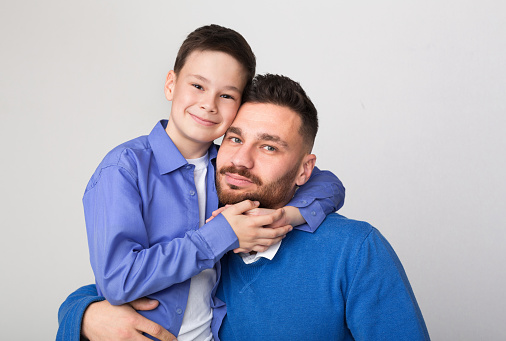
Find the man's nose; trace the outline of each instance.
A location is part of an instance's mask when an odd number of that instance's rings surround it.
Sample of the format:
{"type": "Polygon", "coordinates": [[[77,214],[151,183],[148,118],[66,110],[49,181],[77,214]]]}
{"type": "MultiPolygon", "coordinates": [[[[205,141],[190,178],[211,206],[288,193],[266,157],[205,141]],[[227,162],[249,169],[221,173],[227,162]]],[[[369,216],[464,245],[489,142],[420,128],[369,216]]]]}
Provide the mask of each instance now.
{"type": "Polygon", "coordinates": [[[253,168],[254,162],[253,148],[245,145],[242,145],[241,147],[237,149],[233,156],[232,155],[231,161],[236,167],[241,168],[245,168],[249,169],[253,168]]]}

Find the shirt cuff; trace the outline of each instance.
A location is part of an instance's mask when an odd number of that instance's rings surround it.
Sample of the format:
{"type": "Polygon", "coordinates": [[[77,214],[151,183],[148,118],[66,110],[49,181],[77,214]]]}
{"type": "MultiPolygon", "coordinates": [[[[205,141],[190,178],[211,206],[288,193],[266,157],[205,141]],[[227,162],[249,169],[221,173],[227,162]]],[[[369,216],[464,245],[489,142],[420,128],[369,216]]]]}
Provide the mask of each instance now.
{"type": "Polygon", "coordinates": [[[201,234],[201,235],[215,256],[215,261],[218,261],[228,251],[239,247],[239,242],[235,233],[228,222],[221,213],[197,231],[201,234]]]}
{"type": "Polygon", "coordinates": [[[306,221],[306,223],[296,227],[295,228],[303,231],[312,232],[316,231],[320,225],[326,217],[325,213],[319,202],[315,200],[310,205],[303,207],[298,207],[301,214],[306,221]]]}

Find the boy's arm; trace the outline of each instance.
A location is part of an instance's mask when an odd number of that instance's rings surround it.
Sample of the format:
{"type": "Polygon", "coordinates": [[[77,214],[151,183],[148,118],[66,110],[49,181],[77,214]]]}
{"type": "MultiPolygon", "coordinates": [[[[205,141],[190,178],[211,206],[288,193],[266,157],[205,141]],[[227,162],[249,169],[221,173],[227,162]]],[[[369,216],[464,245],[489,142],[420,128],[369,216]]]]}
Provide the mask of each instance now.
{"type": "Polygon", "coordinates": [[[90,183],[84,196],[83,200],[91,263],[100,292],[111,304],[118,305],[129,302],[185,281],[204,270],[213,267],[226,251],[238,246],[237,238],[227,221],[221,216],[200,229],[187,231],[184,235],[166,242],[153,243],[149,239],[144,220],[143,203],[139,191],[137,179],[126,168],[118,166],[111,166],[101,169],[99,178],[90,183]]]}
{"type": "MultiPolygon", "coordinates": [[[[256,207],[252,202],[243,202],[227,213],[227,217],[220,215],[199,229],[187,231],[184,235],[166,242],[155,243],[149,239],[144,220],[143,203],[139,191],[137,180],[126,168],[119,166],[109,166],[101,169],[98,178],[91,181],[83,198],[90,255],[90,260],[100,292],[111,304],[118,305],[146,296],[187,280],[204,270],[211,268],[226,252],[243,244],[244,236],[248,237],[248,233],[240,233],[240,229],[254,228],[237,221],[243,219],[242,212],[256,207]]],[[[278,239],[277,234],[286,234],[289,228],[279,228],[275,230],[267,230],[259,227],[271,223],[270,217],[265,216],[255,220],[258,232],[255,238],[267,235],[269,246],[278,239]]]]}
{"type": "Polygon", "coordinates": [[[155,337],[160,340],[167,341],[175,340],[175,336],[159,325],[145,318],[134,310],[150,310],[155,308],[159,302],[145,299],[140,299],[131,303],[120,306],[113,306],[102,297],[98,296],[95,285],[89,285],[81,288],[69,296],[61,306],[58,313],[59,328],[57,334],[56,341],[66,341],[95,340],[99,339],[104,341],[133,340],[141,339],[146,340],[141,335],[143,332],[155,337]]]}
{"type": "Polygon", "coordinates": [[[322,171],[314,167],[311,177],[303,186],[299,187],[291,201],[285,206],[285,211],[287,218],[287,224],[291,224],[294,228],[305,231],[314,232],[325,218],[329,214],[338,210],[343,206],[345,197],[345,188],[339,179],[331,171],[322,171]]]}

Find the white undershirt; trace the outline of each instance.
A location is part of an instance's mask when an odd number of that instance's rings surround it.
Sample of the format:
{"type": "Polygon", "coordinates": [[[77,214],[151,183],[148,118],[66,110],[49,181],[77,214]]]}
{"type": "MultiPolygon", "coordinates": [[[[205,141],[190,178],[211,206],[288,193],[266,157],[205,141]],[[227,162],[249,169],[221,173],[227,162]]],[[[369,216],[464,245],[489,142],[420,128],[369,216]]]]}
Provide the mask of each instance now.
{"type": "MultiPolygon", "coordinates": [[[[210,305],[212,290],[216,282],[216,272],[213,267],[212,269],[207,269],[192,277],[190,286],[189,295],[179,335],[177,337],[178,341],[194,340],[203,341],[214,341],[210,326],[213,316],[213,312],[210,305]]],[[[208,153],[202,157],[197,159],[187,159],[188,163],[195,165],[194,174],[195,183],[198,197],[199,211],[199,227],[203,226],[205,222],[206,204],[206,180],[208,160],[208,153]]]]}
{"type": "Polygon", "coordinates": [[[279,241],[279,242],[270,246],[266,251],[254,253],[255,254],[245,253],[239,253],[242,258],[242,259],[245,264],[251,264],[262,258],[262,257],[267,259],[272,260],[278,251],[282,241],[279,241]]]}

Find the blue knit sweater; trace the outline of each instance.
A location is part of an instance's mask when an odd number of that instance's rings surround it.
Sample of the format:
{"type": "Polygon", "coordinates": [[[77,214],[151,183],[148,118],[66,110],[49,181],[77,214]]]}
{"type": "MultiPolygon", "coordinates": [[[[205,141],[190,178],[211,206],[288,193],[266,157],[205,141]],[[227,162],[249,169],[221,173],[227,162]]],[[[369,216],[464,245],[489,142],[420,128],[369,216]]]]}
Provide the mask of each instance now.
{"type": "Polygon", "coordinates": [[[221,341],[238,340],[294,340],[298,339],[319,340],[429,340],[429,336],[421,313],[403,268],[393,249],[381,234],[367,223],[347,219],[337,214],[331,214],[314,234],[294,230],[284,239],[278,252],[272,261],[263,258],[247,266],[237,254],[229,253],[222,260],[222,279],[217,296],[227,303],[227,314],[220,330],[221,341]]]}
{"type": "MultiPolygon", "coordinates": [[[[262,259],[250,265],[245,265],[238,255],[231,253],[222,258],[222,281],[216,295],[227,303],[227,314],[220,330],[221,341],[238,340],[360,340],[429,340],[429,336],[421,313],[402,266],[391,246],[378,231],[366,223],[350,220],[336,214],[330,214],[314,234],[295,230],[287,235],[273,261],[262,259]]],[[[79,289],[68,297],[59,310],[59,328],[56,340],[79,341],[83,314],[88,305],[105,298],[98,296],[94,284],[79,289]]]]}

